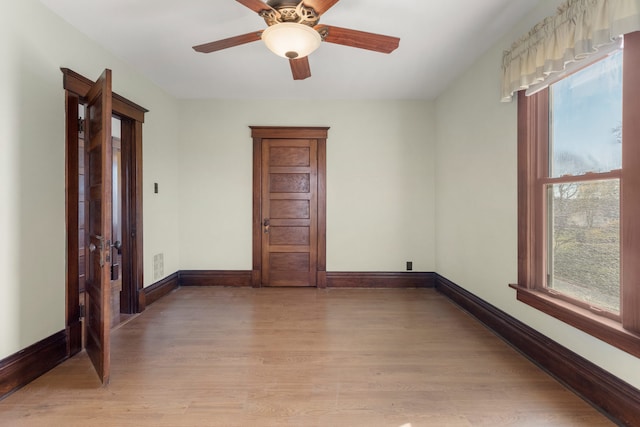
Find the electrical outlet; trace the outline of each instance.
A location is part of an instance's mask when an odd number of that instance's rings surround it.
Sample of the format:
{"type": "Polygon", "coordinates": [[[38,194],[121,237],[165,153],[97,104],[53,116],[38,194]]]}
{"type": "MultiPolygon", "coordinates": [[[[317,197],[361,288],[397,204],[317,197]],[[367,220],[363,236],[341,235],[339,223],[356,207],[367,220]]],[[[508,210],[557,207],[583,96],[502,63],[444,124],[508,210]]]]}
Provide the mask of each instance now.
{"type": "Polygon", "coordinates": [[[412,271],[413,267],[412,265],[412,261],[407,261],[406,264],[406,270],[408,271],[412,271]]]}

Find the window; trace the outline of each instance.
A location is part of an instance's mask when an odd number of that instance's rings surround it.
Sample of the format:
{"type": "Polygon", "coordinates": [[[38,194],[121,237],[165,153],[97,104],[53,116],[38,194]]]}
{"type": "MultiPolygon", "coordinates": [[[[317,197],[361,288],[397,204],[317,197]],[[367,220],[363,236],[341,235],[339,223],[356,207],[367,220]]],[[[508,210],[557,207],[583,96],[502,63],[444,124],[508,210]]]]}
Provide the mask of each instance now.
{"type": "Polygon", "coordinates": [[[640,356],[640,203],[640,72],[640,32],[626,35],[623,48],[551,84],[548,88],[528,97],[520,91],[518,102],[518,163],[519,234],[518,299],[634,355],[640,356]]]}

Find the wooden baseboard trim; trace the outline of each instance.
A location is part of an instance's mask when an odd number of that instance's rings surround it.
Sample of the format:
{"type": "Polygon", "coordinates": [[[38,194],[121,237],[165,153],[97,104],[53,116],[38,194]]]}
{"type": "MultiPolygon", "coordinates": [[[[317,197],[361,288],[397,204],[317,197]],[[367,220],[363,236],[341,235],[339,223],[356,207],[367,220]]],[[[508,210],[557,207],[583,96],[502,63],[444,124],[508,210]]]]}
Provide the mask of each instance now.
{"type": "MultiPolygon", "coordinates": [[[[349,288],[418,288],[435,287],[435,273],[423,272],[321,272],[321,279],[318,287],[349,288]]],[[[252,271],[204,270],[184,270],[177,273],[179,277],[179,286],[223,286],[250,287],[254,284],[256,273],[252,271]]]]}
{"type": "Polygon", "coordinates": [[[592,363],[483,300],[443,277],[437,274],[435,288],[492,330],[512,346],[578,395],[597,408],[621,425],[640,425],[640,391],[629,384],[592,363]]]}
{"type": "Polygon", "coordinates": [[[0,361],[0,400],[27,384],[56,366],[67,358],[67,335],[65,329],[28,347],[0,361]]]}
{"type": "Polygon", "coordinates": [[[435,280],[436,274],[427,272],[326,272],[326,288],[431,288],[435,286],[435,280]]]}
{"type": "Polygon", "coordinates": [[[252,287],[252,271],[233,271],[227,270],[223,271],[211,270],[185,270],[179,272],[179,286],[218,286],[241,287],[252,287]]]}
{"type": "Polygon", "coordinates": [[[179,287],[179,273],[175,273],[143,289],[144,293],[145,306],[147,307],[166,295],[179,287]]]}

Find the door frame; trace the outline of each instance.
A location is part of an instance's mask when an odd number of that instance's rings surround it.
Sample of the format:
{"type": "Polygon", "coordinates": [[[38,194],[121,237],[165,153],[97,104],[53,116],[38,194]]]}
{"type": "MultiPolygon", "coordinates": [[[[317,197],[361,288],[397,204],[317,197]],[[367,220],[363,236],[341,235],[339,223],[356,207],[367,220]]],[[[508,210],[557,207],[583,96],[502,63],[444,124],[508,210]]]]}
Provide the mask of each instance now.
{"type": "MultiPolygon", "coordinates": [[[[66,330],[68,342],[67,352],[69,357],[82,351],[82,336],[81,311],[79,301],[79,267],[77,261],[79,255],[78,236],[79,166],[78,133],[79,129],[78,116],[79,104],[85,102],[87,93],[94,82],[87,78],[67,68],[61,68],[63,75],[63,87],[65,91],[66,114],[65,147],[65,173],[66,193],[65,197],[67,262],[66,269],[66,330]]],[[[122,122],[122,137],[130,148],[127,160],[123,159],[123,167],[129,171],[129,176],[125,180],[125,200],[123,206],[123,225],[128,225],[130,233],[123,237],[123,247],[130,248],[130,255],[122,257],[129,260],[128,270],[130,291],[131,311],[136,313],[145,310],[145,296],[143,290],[143,251],[142,193],[142,125],[144,121],[144,115],[148,110],[118,95],[113,92],[112,111],[122,122]]]]}
{"type": "Polygon", "coordinates": [[[317,139],[317,195],[318,199],[317,208],[317,254],[316,283],[318,288],[326,288],[326,166],[327,162],[326,153],[326,144],[329,127],[284,127],[250,126],[253,143],[253,185],[252,256],[253,261],[252,272],[252,287],[261,287],[262,279],[262,241],[263,237],[262,222],[263,215],[262,210],[262,147],[264,139],[317,139]]]}

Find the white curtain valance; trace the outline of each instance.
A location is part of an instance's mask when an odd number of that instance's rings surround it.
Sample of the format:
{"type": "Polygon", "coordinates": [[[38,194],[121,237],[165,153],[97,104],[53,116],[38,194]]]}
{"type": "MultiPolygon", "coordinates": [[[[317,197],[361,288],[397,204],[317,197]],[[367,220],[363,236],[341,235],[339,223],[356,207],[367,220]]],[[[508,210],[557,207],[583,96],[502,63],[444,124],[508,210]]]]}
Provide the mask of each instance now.
{"type": "Polygon", "coordinates": [[[640,0],[568,0],[559,7],[557,15],[548,17],[537,25],[525,36],[513,44],[510,50],[504,52],[501,101],[506,102],[511,101],[513,94],[522,89],[527,89],[532,85],[540,83],[547,79],[551,74],[563,71],[568,63],[579,61],[597,53],[599,49],[612,43],[622,35],[640,30],[640,0]]]}

